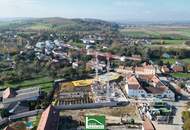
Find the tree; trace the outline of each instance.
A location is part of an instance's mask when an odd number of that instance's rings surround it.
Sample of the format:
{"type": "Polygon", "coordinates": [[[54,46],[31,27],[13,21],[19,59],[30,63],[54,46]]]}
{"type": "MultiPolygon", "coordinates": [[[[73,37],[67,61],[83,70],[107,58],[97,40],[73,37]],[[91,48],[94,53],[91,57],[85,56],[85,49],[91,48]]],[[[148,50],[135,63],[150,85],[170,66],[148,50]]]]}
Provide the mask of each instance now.
{"type": "Polygon", "coordinates": [[[185,84],[184,83],[180,83],[179,85],[182,89],[185,88],[185,84]]]}
{"type": "Polygon", "coordinates": [[[9,111],[6,109],[2,109],[1,112],[1,116],[2,118],[7,117],[10,115],[9,111]]]}

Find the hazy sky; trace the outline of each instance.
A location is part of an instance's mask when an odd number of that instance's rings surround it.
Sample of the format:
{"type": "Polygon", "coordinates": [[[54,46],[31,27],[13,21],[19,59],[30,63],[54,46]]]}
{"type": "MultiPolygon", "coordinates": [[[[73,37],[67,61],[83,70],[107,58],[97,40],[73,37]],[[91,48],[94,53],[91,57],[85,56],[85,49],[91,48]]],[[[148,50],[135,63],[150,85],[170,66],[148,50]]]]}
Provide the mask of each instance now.
{"type": "Polygon", "coordinates": [[[177,21],[190,20],[190,0],[0,0],[0,18],[15,17],[55,17],[78,18],[98,18],[100,19],[116,21],[120,20],[125,21],[177,21]]]}

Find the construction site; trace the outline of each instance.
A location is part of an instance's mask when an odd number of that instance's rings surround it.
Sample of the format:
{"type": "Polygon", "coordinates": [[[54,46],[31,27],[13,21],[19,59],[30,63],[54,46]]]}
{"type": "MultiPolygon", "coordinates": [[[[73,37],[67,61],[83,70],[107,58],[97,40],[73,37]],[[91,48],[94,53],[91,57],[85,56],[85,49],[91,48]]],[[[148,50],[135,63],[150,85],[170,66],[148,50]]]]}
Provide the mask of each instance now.
{"type": "Polygon", "coordinates": [[[61,109],[79,109],[86,108],[86,109],[90,108],[105,107],[124,106],[129,104],[129,103],[126,97],[122,91],[121,88],[122,76],[121,78],[120,74],[114,72],[110,72],[110,63],[111,55],[106,55],[107,65],[106,70],[107,68],[107,72],[103,74],[99,75],[98,69],[99,59],[99,55],[97,52],[94,58],[95,58],[97,64],[94,64],[96,74],[94,78],[90,79],[66,82],[60,82],[54,92],[53,105],[58,107],[56,108],[61,109]]]}

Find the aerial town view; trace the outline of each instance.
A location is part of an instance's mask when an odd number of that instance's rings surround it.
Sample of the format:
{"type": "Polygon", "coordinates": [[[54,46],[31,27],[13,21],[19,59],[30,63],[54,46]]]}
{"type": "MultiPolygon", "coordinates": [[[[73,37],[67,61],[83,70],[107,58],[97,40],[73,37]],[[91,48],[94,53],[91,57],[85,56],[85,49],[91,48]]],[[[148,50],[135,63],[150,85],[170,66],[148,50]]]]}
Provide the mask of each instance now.
{"type": "Polygon", "coordinates": [[[190,7],[190,0],[0,0],[0,130],[190,130],[190,7]]]}

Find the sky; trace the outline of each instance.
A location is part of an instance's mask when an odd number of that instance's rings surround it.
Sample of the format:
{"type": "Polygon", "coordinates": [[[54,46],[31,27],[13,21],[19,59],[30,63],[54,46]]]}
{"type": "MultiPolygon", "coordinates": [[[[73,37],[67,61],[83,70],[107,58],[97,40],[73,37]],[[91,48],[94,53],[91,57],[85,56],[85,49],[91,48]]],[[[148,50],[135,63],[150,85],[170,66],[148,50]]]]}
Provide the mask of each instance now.
{"type": "Polygon", "coordinates": [[[0,18],[4,18],[27,17],[54,17],[75,18],[93,18],[106,20],[111,21],[190,21],[190,0],[0,0],[0,18]]]}

